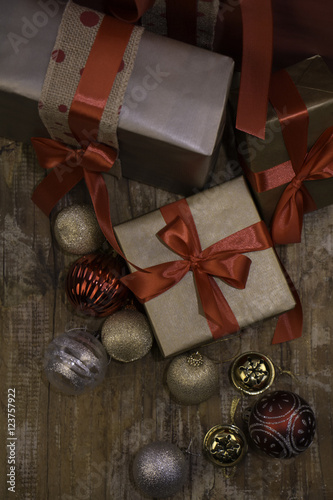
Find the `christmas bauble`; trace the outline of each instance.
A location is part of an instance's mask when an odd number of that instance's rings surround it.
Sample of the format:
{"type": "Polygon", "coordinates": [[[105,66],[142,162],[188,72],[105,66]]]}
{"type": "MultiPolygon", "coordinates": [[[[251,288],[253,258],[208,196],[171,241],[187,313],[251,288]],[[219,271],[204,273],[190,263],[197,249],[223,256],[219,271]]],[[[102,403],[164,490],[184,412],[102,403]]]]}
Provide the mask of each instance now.
{"type": "Polygon", "coordinates": [[[306,401],[296,394],[288,391],[277,391],[264,396],[256,402],[252,410],[249,418],[248,427],[250,436],[254,444],[262,451],[268,455],[275,458],[290,458],[306,450],[312,442],[314,437],[316,422],[313,411],[306,401]]]}
{"type": "Polygon", "coordinates": [[[218,390],[219,384],[218,370],[216,365],[213,361],[197,352],[189,355],[181,355],[173,359],[170,364],[167,373],[167,384],[171,393],[177,401],[183,404],[188,405],[198,404],[208,399],[218,390]]]}
{"type": "Polygon", "coordinates": [[[124,305],[129,290],[121,283],[120,278],[126,274],[126,268],[123,260],[119,256],[115,257],[111,255],[97,254],[89,254],[78,259],[71,267],[68,273],[67,280],[67,295],[73,306],[80,312],[90,315],[102,317],[113,313],[124,305]]]}
{"type": "Polygon", "coordinates": [[[46,349],[44,359],[44,368],[49,382],[62,392],[73,395],[81,394],[85,389],[92,388],[101,383],[105,375],[108,363],[107,353],[101,343],[92,334],[80,329],[71,331],[53,339],[46,349]]]}
{"type": "Polygon", "coordinates": [[[55,237],[60,247],[64,250],[72,254],[76,254],[80,255],[94,252],[99,249],[105,240],[105,238],[100,228],[96,217],[93,208],[87,205],[72,205],[61,210],[57,216],[54,225],[54,231],[55,237]]]}
{"type": "Polygon", "coordinates": [[[152,347],[153,337],[149,323],[145,315],[136,310],[130,309],[125,309],[110,316],[103,325],[101,333],[102,343],[110,356],[118,361],[129,362],[139,359],[146,355],[152,347]]]}
{"type": "Polygon", "coordinates": [[[185,482],[187,475],[187,463],[183,454],[176,445],[170,443],[160,442],[155,442],[141,448],[134,459],[133,466],[133,475],[136,486],[140,489],[143,494],[156,498],[165,498],[176,494],[182,487],[185,482]]]}
{"type": "Polygon", "coordinates": [[[253,351],[240,354],[233,362],[230,369],[230,374],[231,380],[235,387],[242,392],[249,395],[257,395],[266,391],[273,383],[275,376],[275,368],[271,359],[267,356],[253,351]]]}
{"type": "Polygon", "coordinates": [[[242,431],[236,426],[232,424],[227,425],[217,425],[210,429],[205,436],[203,446],[207,458],[216,465],[223,467],[232,467],[239,463],[243,458],[247,451],[247,444],[246,439],[242,431]]]}

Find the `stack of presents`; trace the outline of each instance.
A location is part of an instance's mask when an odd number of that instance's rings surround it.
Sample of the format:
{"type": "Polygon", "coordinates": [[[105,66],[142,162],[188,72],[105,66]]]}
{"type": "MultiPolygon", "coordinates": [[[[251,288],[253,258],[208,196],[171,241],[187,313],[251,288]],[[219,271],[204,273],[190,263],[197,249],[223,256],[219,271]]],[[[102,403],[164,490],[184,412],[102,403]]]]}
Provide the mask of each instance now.
{"type": "Polygon", "coordinates": [[[0,136],[19,141],[32,141],[39,162],[49,173],[33,193],[33,200],[46,214],[82,177],[86,181],[99,223],[111,246],[127,259],[131,273],[126,278],[126,284],[144,304],[163,356],[170,356],[234,333],[240,329],[265,318],[280,315],[272,342],[277,343],[298,338],[302,332],[302,310],[297,294],[275,251],[275,245],[301,244],[303,215],[333,203],[333,84],[332,31],[333,5],[326,1],[208,0],[109,0],[101,1],[19,0],[2,3],[1,29],[0,136]],[[110,220],[107,189],[103,180],[106,175],[121,176],[185,196],[179,201],[113,228],[110,220]],[[235,153],[243,174],[210,188],[225,129],[234,134],[235,153]]]}

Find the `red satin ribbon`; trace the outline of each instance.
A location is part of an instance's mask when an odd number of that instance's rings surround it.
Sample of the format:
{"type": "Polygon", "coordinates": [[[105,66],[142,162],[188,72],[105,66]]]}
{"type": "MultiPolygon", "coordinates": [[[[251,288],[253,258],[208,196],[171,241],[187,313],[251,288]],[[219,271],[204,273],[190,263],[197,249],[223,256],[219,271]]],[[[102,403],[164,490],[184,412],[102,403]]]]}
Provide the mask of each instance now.
{"type": "MultiPolygon", "coordinates": [[[[269,88],[272,64],[273,46],[273,22],[271,0],[242,0],[240,4],[243,27],[243,49],[241,79],[239,94],[236,128],[245,132],[263,139],[265,138],[269,88]]],[[[197,0],[166,0],[166,12],[168,36],[174,39],[195,45],[197,41],[197,0]]],[[[136,22],[154,4],[154,0],[126,0],[126,7],[123,0],[109,0],[109,10],[113,15],[127,22],[136,22]]]]}
{"type": "Polygon", "coordinates": [[[110,13],[116,17],[126,22],[133,23],[137,22],[147,10],[153,6],[156,0],[108,0],[109,8],[110,13]]]}
{"type": "Polygon", "coordinates": [[[157,235],[172,251],[181,256],[183,260],[177,260],[156,265],[145,269],[146,272],[137,271],[121,280],[133,291],[140,301],[145,302],[163,293],[175,285],[191,270],[194,275],[197,289],[203,309],[214,339],[219,338],[229,333],[236,332],[239,328],[237,320],[213,277],[219,277],[230,286],[239,289],[245,288],[251,262],[243,253],[268,249],[272,245],[266,226],[262,221],[237,232],[228,237],[221,240],[202,251],[196,227],[187,201],[184,199],[161,208],[160,210],[167,224],[157,235]]]}
{"type": "Polygon", "coordinates": [[[102,144],[94,142],[97,138],[100,120],[132,32],[134,26],[129,26],[109,16],[105,16],[98,31],[94,43],[78,86],[69,113],[69,125],[72,132],[82,147],[78,150],[74,150],[54,140],[33,138],[32,142],[37,154],[39,162],[43,168],[51,171],[34,192],[32,199],[47,215],[59,200],[78,182],[84,178],[91,197],[99,224],[105,236],[115,250],[124,257],[114,234],[111,221],[108,192],[102,174],[111,168],[117,156],[117,152],[113,149],[102,144]]]}
{"type": "Polygon", "coordinates": [[[89,142],[97,140],[99,125],[106,103],[112,89],[113,84],[122,61],[125,51],[133,30],[133,26],[125,24],[109,16],[104,16],[88,58],[69,111],[68,124],[73,134],[82,146],[89,144],[89,142]]]}
{"type": "Polygon", "coordinates": [[[92,200],[98,222],[105,236],[111,245],[121,256],[125,257],[117,242],[113,229],[110,216],[109,195],[102,174],[110,169],[117,157],[117,152],[113,149],[102,144],[89,144],[87,148],[74,150],[61,143],[51,139],[33,138],[31,140],[41,166],[50,172],[37,187],[32,196],[33,202],[48,216],[52,209],[66,193],[70,191],[83,177],[86,184],[92,200]]]}
{"type": "Polygon", "coordinates": [[[236,128],[245,132],[263,139],[265,138],[265,130],[267,117],[268,97],[272,64],[273,44],[273,24],[271,0],[242,0],[240,4],[242,16],[243,28],[243,46],[241,79],[238,102],[236,128]]]}
{"type": "Polygon", "coordinates": [[[307,109],[292,80],[286,71],[281,71],[273,75],[270,92],[270,99],[276,110],[279,118],[285,143],[291,160],[258,173],[251,172],[245,165],[244,170],[253,188],[258,192],[263,192],[288,183],[278,203],[272,220],[271,229],[273,241],[277,244],[300,243],[304,214],[312,211],[317,208],[315,203],[305,186],[303,181],[326,179],[333,176],[333,126],[326,129],[307,154],[307,142],[309,118],[307,109]]]}

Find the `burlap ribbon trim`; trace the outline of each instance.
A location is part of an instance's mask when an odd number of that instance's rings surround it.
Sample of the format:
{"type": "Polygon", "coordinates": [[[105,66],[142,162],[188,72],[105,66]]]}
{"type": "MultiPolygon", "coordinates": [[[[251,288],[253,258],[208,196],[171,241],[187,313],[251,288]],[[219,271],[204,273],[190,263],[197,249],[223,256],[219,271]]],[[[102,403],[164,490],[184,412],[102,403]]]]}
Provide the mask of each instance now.
{"type": "MultiPolygon", "coordinates": [[[[80,145],[69,125],[69,111],[87,64],[88,57],[91,52],[103,20],[110,18],[101,14],[70,2],[65,10],[52,54],[43,86],[39,108],[40,116],[52,139],[77,147],[80,145]]],[[[142,27],[133,27],[120,65],[116,70],[116,74],[113,85],[106,102],[95,139],[102,143],[118,149],[117,131],[119,116],[125,93],[132,71],[139,44],[143,31],[142,27]]],[[[109,26],[110,31],[106,36],[107,38],[103,56],[104,65],[99,68],[100,73],[95,75],[96,83],[101,79],[106,68],[112,64],[112,56],[113,44],[115,39],[112,26],[109,26]]],[[[93,140],[88,129],[86,135],[86,141],[93,140]]]]}

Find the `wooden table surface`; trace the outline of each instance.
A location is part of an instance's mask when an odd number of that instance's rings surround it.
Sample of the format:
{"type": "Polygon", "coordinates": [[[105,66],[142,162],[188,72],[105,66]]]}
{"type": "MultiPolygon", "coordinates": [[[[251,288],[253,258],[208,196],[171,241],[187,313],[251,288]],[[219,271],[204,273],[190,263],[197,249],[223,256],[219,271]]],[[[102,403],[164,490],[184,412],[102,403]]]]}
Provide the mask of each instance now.
{"type": "MultiPolygon", "coordinates": [[[[84,326],[97,331],[103,320],[81,318],[67,303],[64,290],[64,279],[69,265],[76,257],[66,255],[56,245],[50,221],[30,201],[31,192],[44,176],[30,147],[1,140],[0,230],[3,283],[1,289],[1,446],[1,499],[38,500],[137,500],[145,498],[134,487],[131,472],[133,456],[145,444],[158,440],[175,443],[185,452],[190,473],[184,488],[172,498],[179,500],[269,500],[333,500],[333,366],[332,316],[333,244],[333,206],[305,216],[302,243],[277,249],[300,294],[304,310],[304,331],[301,339],[280,345],[270,345],[277,319],[271,319],[245,330],[226,341],[203,347],[200,351],[218,363],[220,382],[219,394],[198,406],[181,406],[173,401],[165,384],[165,372],[170,361],[162,358],[156,345],[146,357],[133,363],[123,364],[111,360],[104,382],[94,390],[77,397],[63,395],[50,388],[42,369],[43,352],[52,338],[72,328],[84,326]],[[254,349],[270,356],[276,365],[295,374],[299,382],[287,375],[282,375],[274,382],[274,388],[292,390],[303,396],[314,409],[317,419],[317,432],[312,446],[297,458],[281,461],[263,457],[251,449],[232,477],[226,478],[221,469],[208,462],[202,453],[202,440],[207,430],[214,425],[229,422],[232,401],[238,395],[228,380],[229,361],[239,353],[254,349]],[[15,493],[8,491],[7,443],[8,439],[7,400],[9,389],[15,389],[16,398],[15,463],[16,482],[15,493]]],[[[119,181],[108,175],[107,182],[111,197],[111,213],[115,224],[148,212],[176,199],[174,195],[124,179],[119,181]]],[[[80,185],[58,205],[57,210],[71,203],[88,201],[84,186],[80,185]]],[[[254,403],[255,398],[242,397],[236,415],[236,423],[242,426],[241,411],[254,403]]]]}

